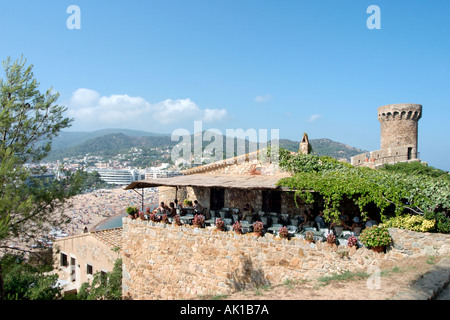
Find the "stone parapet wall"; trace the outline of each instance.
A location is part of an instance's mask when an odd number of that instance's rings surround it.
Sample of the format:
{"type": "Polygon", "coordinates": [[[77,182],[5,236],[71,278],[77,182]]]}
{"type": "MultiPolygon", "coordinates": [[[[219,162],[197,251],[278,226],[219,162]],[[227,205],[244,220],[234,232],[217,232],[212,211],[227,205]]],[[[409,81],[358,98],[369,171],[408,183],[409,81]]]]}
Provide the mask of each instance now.
{"type": "Polygon", "coordinates": [[[391,247],[391,252],[397,256],[433,255],[439,255],[443,256],[450,255],[450,234],[432,233],[426,233],[416,232],[404,229],[390,228],[389,232],[393,240],[391,247]]]}
{"type": "Polygon", "coordinates": [[[321,243],[311,244],[302,239],[296,238],[284,240],[272,235],[257,237],[252,234],[238,235],[232,232],[221,232],[211,228],[200,229],[189,226],[179,226],[135,220],[123,219],[123,293],[126,298],[142,300],[151,299],[188,299],[206,295],[229,294],[238,290],[283,283],[286,279],[293,280],[312,279],[346,271],[366,271],[372,265],[376,265],[382,260],[414,257],[419,254],[431,254],[448,253],[449,235],[436,235],[430,243],[426,240],[421,241],[421,235],[413,235],[403,230],[393,230],[395,245],[385,254],[376,253],[365,248],[358,249],[321,243]]]}

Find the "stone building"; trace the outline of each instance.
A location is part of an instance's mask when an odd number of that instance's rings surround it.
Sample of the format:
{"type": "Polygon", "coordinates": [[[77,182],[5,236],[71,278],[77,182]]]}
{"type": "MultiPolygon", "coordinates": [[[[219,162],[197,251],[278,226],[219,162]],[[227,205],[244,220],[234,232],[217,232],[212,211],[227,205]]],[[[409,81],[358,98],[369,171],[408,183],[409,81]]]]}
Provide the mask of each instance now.
{"type": "Polygon", "coordinates": [[[299,146],[299,153],[304,154],[310,154],[312,149],[311,145],[309,141],[308,135],[305,132],[299,146]]]}
{"type": "Polygon", "coordinates": [[[105,273],[112,271],[116,260],[121,258],[122,236],[122,228],[114,228],[112,229],[103,230],[62,238],[54,241],[53,246],[53,252],[55,264],[54,269],[58,275],[60,284],[62,282],[63,293],[74,293],[78,292],[82,284],[91,281],[96,272],[105,273]]]}
{"type": "Polygon", "coordinates": [[[422,105],[416,104],[394,104],[383,106],[378,108],[378,119],[380,123],[380,127],[381,149],[379,150],[357,155],[351,158],[351,164],[354,166],[367,166],[375,168],[387,164],[392,164],[400,162],[420,161],[418,150],[418,122],[422,116],[422,105]]]}
{"type": "Polygon", "coordinates": [[[290,176],[290,173],[281,170],[276,163],[259,156],[261,151],[256,152],[217,162],[200,166],[182,171],[183,176],[161,179],[148,179],[131,183],[126,189],[143,189],[153,187],[158,187],[159,193],[159,201],[167,204],[177,199],[181,202],[185,199],[193,201],[198,200],[201,205],[209,210],[219,210],[224,207],[242,209],[247,203],[251,205],[255,211],[286,213],[292,216],[299,214],[313,206],[309,204],[296,203],[293,191],[275,185],[279,180],[290,176]]]}

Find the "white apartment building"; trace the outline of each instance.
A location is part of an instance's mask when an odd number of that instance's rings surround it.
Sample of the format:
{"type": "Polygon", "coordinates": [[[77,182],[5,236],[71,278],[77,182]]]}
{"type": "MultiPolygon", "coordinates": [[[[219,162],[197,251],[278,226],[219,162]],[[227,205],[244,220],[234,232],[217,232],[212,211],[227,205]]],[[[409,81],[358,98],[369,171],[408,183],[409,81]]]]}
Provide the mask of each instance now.
{"type": "Polygon", "coordinates": [[[109,184],[127,185],[135,181],[143,180],[143,175],[136,170],[132,169],[99,169],[98,172],[102,180],[109,184]]]}

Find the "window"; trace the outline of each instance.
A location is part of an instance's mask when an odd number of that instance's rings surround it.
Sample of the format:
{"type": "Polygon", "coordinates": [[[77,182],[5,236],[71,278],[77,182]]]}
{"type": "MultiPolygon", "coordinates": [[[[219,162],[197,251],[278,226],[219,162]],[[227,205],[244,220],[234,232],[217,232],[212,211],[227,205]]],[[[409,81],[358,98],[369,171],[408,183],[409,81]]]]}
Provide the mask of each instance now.
{"type": "Polygon", "coordinates": [[[93,266],[89,264],[87,264],[87,269],[86,271],[88,275],[93,275],[93,266]]]}
{"type": "Polygon", "coordinates": [[[60,256],[60,266],[64,266],[64,267],[68,266],[68,262],[67,255],[63,253],[61,253],[60,256]]]}

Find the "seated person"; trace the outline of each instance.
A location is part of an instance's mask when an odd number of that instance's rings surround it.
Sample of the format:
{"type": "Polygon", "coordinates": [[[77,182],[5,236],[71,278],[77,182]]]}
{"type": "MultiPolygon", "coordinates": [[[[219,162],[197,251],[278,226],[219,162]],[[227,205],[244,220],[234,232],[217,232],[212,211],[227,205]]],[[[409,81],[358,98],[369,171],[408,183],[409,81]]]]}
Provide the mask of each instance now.
{"type": "Polygon", "coordinates": [[[320,210],[318,214],[315,218],[315,222],[319,225],[319,228],[325,228],[327,227],[325,222],[323,218],[323,212],[321,211],[320,210]]]}
{"type": "Polygon", "coordinates": [[[302,222],[298,224],[298,227],[301,231],[303,227],[310,227],[313,222],[309,215],[307,210],[305,210],[302,215],[302,222]]]}
{"type": "Polygon", "coordinates": [[[362,224],[359,217],[356,216],[352,219],[353,223],[351,227],[352,231],[355,227],[362,227],[362,224]]]}
{"type": "Polygon", "coordinates": [[[167,210],[167,215],[171,217],[175,216],[176,215],[176,211],[175,207],[174,202],[171,202],[170,201],[169,206],[167,210]]]}
{"type": "MultiPolygon", "coordinates": [[[[342,215],[339,218],[339,220],[330,224],[330,229],[332,229],[334,227],[345,227],[343,228],[349,230],[352,228],[347,224],[346,220],[346,216],[342,215]]],[[[348,217],[347,215],[347,219],[348,221],[348,217]]]]}
{"type": "Polygon", "coordinates": [[[366,228],[371,227],[375,225],[378,225],[378,222],[370,217],[369,216],[369,220],[365,223],[365,226],[366,228]]]}
{"type": "Polygon", "coordinates": [[[257,212],[252,215],[252,220],[251,222],[253,223],[257,221],[260,221],[261,223],[261,217],[259,213],[257,212]]]}
{"type": "Polygon", "coordinates": [[[157,212],[162,214],[166,211],[166,207],[164,203],[165,202],[161,202],[158,208],[157,207],[157,212]]]}
{"type": "Polygon", "coordinates": [[[246,217],[249,216],[251,217],[253,214],[254,210],[248,203],[244,206],[242,215],[241,220],[245,220],[246,217]]]}
{"type": "Polygon", "coordinates": [[[194,213],[198,214],[202,214],[203,213],[203,209],[201,205],[199,204],[197,200],[195,200],[194,203],[193,210],[194,208],[194,213]]]}

